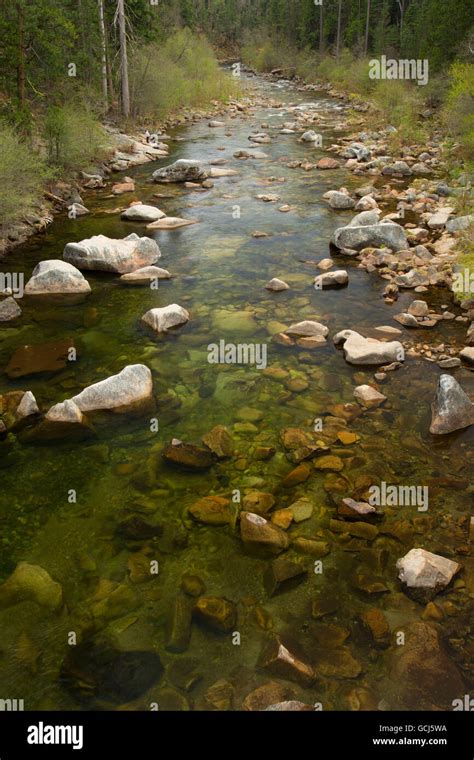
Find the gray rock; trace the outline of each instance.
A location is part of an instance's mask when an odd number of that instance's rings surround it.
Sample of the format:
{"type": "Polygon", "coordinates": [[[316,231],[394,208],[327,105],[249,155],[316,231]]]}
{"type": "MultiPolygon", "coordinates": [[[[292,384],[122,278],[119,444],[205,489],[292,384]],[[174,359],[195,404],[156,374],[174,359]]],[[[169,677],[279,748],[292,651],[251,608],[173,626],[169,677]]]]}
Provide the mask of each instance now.
{"type": "Polygon", "coordinates": [[[170,273],[166,270],[155,266],[148,266],[123,275],[120,277],[120,281],[128,285],[142,285],[165,279],[170,279],[171,277],[170,273]]]}
{"type": "MultiPolygon", "coordinates": [[[[347,248],[359,250],[368,247],[386,247],[395,252],[399,250],[406,249],[408,246],[406,235],[402,227],[395,223],[382,223],[358,226],[351,225],[336,229],[334,237],[334,242],[337,248],[347,248]]],[[[361,212],[364,214],[371,214],[377,212],[361,212]]]]}
{"type": "Polygon", "coordinates": [[[382,175],[387,176],[398,176],[396,175],[405,176],[410,176],[412,173],[412,171],[405,161],[397,161],[392,164],[384,167],[382,171],[382,175]]]}
{"type": "Polygon", "coordinates": [[[135,204],[129,207],[121,214],[121,219],[131,221],[154,222],[166,216],[166,214],[156,207],[141,203],[139,204],[135,204]]]}
{"type": "Polygon", "coordinates": [[[351,227],[355,227],[375,225],[379,223],[380,210],[375,209],[367,211],[363,211],[355,215],[352,219],[347,226],[351,227]]]}
{"type": "Polygon", "coordinates": [[[35,397],[31,391],[27,391],[23,396],[17,409],[15,413],[18,419],[23,419],[27,417],[32,415],[39,414],[39,409],[35,397]]]}
{"type": "Polygon", "coordinates": [[[406,312],[397,314],[392,318],[400,324],[401,324],[405,327],[410,328],[419,328],[420,326],[415,316],[406,312]]]}
{"type": "Polygon", "coordinates": [[[183,182],[190,181],[197,182],[202,181],[208,178],[208,173],[203,163],[195,160],[179,159],[170,165],[161,168],[155,171],[152,176],[154,182],[183,182]]]}
{"type": "Polygon", "coordinates": [[[362,385],[354,388],[354,396],[357,402],[362,406],[366,408],[372,408],[377,407],[384,403],[387,399],[386,397],[371,386],[367,385],[362,385]]]}
{"type": "Polygon", "coordinates": [[[152,399],[153,389],[152,374],[147,366],[140,364],[127,366],[119,373],[85,388],[81,393],[73,397],[72,400],[81,412],[95,412],[105,410],[120,413],[138,409],[149,404],[152,399]]]}
{"type": "Polygon", "coordinates": [[[459,217],[449,220],[446,224],[446,228],[448,232],[455,232],[467,229],[470,225],[474,224],[474,214],[470,214],[465,216],[459,217]]]}
{"type": "Polygon", "coordinates": [[[154,264],[160,258],[161,253],[156,242],[146,237],[140,237],[134,233],[123,239],[112,239],[100,234],[76,243],[69,243],[65,246],[63,256],[66,261],[80,269],[105,271],[123,274],[154,264]]]}
{"type": "Polygon", "coordinates": [[[273,278],[266,284],[265,288],[269,290],[277,292],[289,289],[290,286],[285,282],[277,278],[273,278]]]}
{"type": "Polygon", "coordinates": [[[431,434],[447,434],[474,424],[474,405],[459,384],[451,375],[443,374],[439,379],[435,398],[432,404],[432,418],[430,428],[431,434]]]}
{"type": "Polygon", "coordinates": [[[177,304],[171,304],[165,307],[151,309],[142,316],[142,321],[158,333],[163,333],[174,327],[184,324],[189,321],[189,313],[182,307],[177,304]]]}
{"type": "Polygon", "coordinates": [[[397,275],[394,279],[394,283],[398,286],[404,288],[415,288],[419,286],[429,284],[429,279],[416,269],[412,268],[409,272],[401,275],[397,275]]]}
{"type": "Polygon", "coordinates": [[[25,287],[25,294],[30,295],[65,294],[90,293],[91,289],[89,284],[80,271],[76,267],[71,264],[61,260],[47,260],[39,263],[33,271],[32,276],[25,287]]]}
{"type": "Polygon", "coordinates": [[[323,195],[323,198],[327,199],[329,204],[331,208],[336,209],[350,209],[354,207],[354,201],[348,194],[338,191],[329,191],[323,195]]]}
{"type": "Polygon", "coordinates": [[[428,305],[425,301],[421,300],[414,300],[407,309],[408,313],[416,317],[427,317],[429,314],[429,310],[428,305]]]}
{"type": "Polygon", "coordinates": [[[14,320],[21,316],[22,311],[17,302],[13,297],[9,297],[4,300],[0,302],[0,322],[9,322],[14,320]]]}
{"type": "Polygon", "coordinates": [[[314,142],[318,140],[318,134],[313,130],[309,130],[302,134],[301,139],[303,142],[307,142],[309,143],[314,142]]]}

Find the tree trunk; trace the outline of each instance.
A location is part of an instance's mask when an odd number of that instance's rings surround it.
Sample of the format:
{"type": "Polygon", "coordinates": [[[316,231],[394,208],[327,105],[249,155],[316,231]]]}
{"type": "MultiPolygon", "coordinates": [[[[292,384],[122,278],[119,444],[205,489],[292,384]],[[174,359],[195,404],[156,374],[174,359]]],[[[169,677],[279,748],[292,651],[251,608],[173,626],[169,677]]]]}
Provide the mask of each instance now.
{"type": "Polygon", "coordinates": [[[104,104],[105,113],[108,109],[108,92],[107,69],[107,53],[105,32],[104,11],[104,7],[103,0],[98,0],[99,10],[99,20],[101,43],[101,71],[102,89],[104,104]]]}
{"type": "Polygon", "coordinates": [[[367,11],[366,20],[365,39],[364,52],[366,56],[368,51],[369,33],[370,14],[371,8],[371,0],[367,0],[367,11]]]}
{"type": "Polygon", "coordinates": [[[26,93],[25,52],[24,21],[24,10],[21,4],[19,2],[17,5],[18,36],[18,51],[17,74],[17,91],[20,110],[26,108],[26,93]]]}
{"type": "Polygon", "coordinates": [[[130,114],[130,99],[128,75],[127,43],[126,34],[124,0],[118,0],[117,12],[119,25],[120,49],[121,84],[122,94],[122,108],[123,114],[127,119],[130,114]]]}
{"type": "Polygon", "coordinates": [[[323,26],[323,4],[321,1],[320,8],[319,29],[319,50],[320,54],[322,54],[324,50],[323,26]]]}
{"type": "Polygon", "coordinates": [[[339,0],[338,9],[338,20],[337,29],[336,52],[336,57],[339,58],[340,53],[341,31],[342,8],[342,0],[339,0]]]}

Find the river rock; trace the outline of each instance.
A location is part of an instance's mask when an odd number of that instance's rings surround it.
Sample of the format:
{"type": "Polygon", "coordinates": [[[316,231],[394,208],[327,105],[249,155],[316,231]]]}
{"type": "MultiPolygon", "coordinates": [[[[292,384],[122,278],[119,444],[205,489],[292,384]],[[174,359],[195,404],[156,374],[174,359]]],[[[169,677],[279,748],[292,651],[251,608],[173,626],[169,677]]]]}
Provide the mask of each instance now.
{"type": "Polygon", "coordinates": [[[307,575],[307,570],[301,563],[288,560],[284,558],[278,558],[269,563],[264,575],[264,584],[266,592],[270,597],[293,588],[305,579],[307,575]]]}
{"type": "Polygon", "coordinates": [[[368,634],[373,645],[378,649],[385,649],[390,646],[391,638],[391,631],[387,619],[382,611],[377,608],[371,608],[360,613],[359,619],[363,627],[368,634]]]}
{"type": "Polygon", "coordinates": [[[405,327],[410,328],[419,328],[420,325],[416,317],[411,314],[407,312],[403,312],[394,316],[393,319],[405,327]]]}
{"type": "Polygon", "coordinates": [[[293,324],[284,331],[288,335],[298,337],[326,337],[329,331],[326,326],[318,322],[310,320],[305,320],[301,322],[293,324]]]}
{"type": "Polygon", "coordinates": [[[407,177],[412,175],[412,171],[408,165],[405,161],[396,161],[388,166],[385,166],[382,170],[382,175],[387,176],[396,176],[407,177]]]}
{"type": "Polygon", "coordinates": [[[461,350],[461,351],[459,355],[467,364],[474,365],[474,347],[466,347],[461,350]]]}
{"type": "Polygon", "coordinates": [[[47,260],[39,263],[33,271],[31,279],[27,283],[25,287],[25,294],[30,295],[60,294],[79,293],[90,293],[91,289],[89,284],[80,271],[76,267],[71,264],[61,260],[47,260]]]}
{"type": "Polygon", "coordinates": [[[186,159],[179,159],[170,165],[161,168],[155,171],[152,175],[153,181],[161,183],[168,182],[184,182],[188,181],[195,182],[199,182],[208,179],[208,173],[203,163],[199,161],[186,159]]]}
{"type": "Polygon", "coordinates": [[[272,705],[278,703],[282,703],[291,696],[291,691],[286,685],[271,681],[255,689],[246,696],[242,704],[242,709],[246,711],[260,711],[268,709],[272,705]]]}
{"type": "Polygon", "coordinates": [[[270,493],[253,490],[244,495],[242,502],[243,510],[247,512],[252,512],[261,515],[263,515],[270,511],[275,504],[275,497],[270,493]]]}
{"type": "Polygon", "coordinates": [[[326,158],[322,158],[317,162],[316,168],[320,170],[327,170],[336,169],[340,167],[339,163],[336,159],[327,157],[326,158]]]}
{"type": "Polygon", "coordinates": [[[466,216],[457,217],[446,222],[446,230],[451,233],[460,231],[466,229],[474,223],[474,214],[464,215],[466,216]]]}
{"type": "Polygon", "coordinates": [[[314,708],[312,706],[297,700],[286,700],[271,705],[266,708],[265,707],[265,711],[313,711],[314,708]]]}
{"type": "Polygon", "coordinates": [[[350,209],[354,207],[355,201],[346,193],[339,191],[327,191],[323,196],[328,202],[330,207],[337,210],[344,209],[350,209]]]}
{"type": "Polygon", "coordinates": [[[166,332],[170,329],[184,324],[189,321],[189,313],[182,307],[177,304],[171,304],[165,307],[154,308],[145,313],[142,318],[142,322],[149,326],[158,333],[166,332]]]}
{"type": "Polygon", "coordinates": [[[201,596],[196,603],[194,610],[195,617],[206,626],[219,633],[228,633],[234,630],[237,623],[237,612],[236,605],[231,601],[223,597],[210,597],[201,596]]]}
{"type": "Polygon", "coordinates": [[[278,554],[288,548],[290,540],[287,534],[282,530],[258,514],[242,511],[240,517],[240,532],[243,543],[248,547],[274,554],[278,554]]]}
{"type": "Polygon", "coordinates": [[[413,548],[403,557],[397,561],[398,576],[406,588],[408,593],[412,593],[414,597],[424,601],[429,601],[439,592],[445,589],[461,568],[460,564],[445,557],[432,553],[420,548],[413,548]]]}
{"type": "Polygon", "coordinates": [[[80,269],[106,271],[124,274],[156,263],[161,255],[159,248],[155,241],[132,233],[124,239],[119,240],[109,238],[103,235],[98,235],[77,243],[69,243],[65,246],[63,256],[66,261],[80,269]]]}
{"type": "Polygon", "coordinates": [[[429,314],[429,310],[428,305],[425,301],[419,300],[414,300],[410,305],[407,310],[408,313],[416,317],[427,317],[429,314]]]}
{"type": "Polygon", "coordinates": [[[168,616],[166,634],[166,642],[165,647],[167,651],[175,653],[183,653],[188,649],[191,636],[192,614],[192,604],[189,598],[182,595],[177,595],[173,601],[168,616]]]}
{"type": "Polygon", "coordinates": [[[313,130],[308,130],[301,135],[301,141],[309,143],[314,142],[315,142],[319,139],[319,135],[313,130]]]}
{"type": "Polygon", "coordinates": [[[297,653],[293,644],[279,635],[273,636],[263,648],[256,666],[279,677],[296,682],[302,686],[310,686],[315,679],[316,674],[312,667],[306,660],[303,654],[297,653]]]}
{"type": "Polygon", "coordinates": [[[167,270],[154,266],[147,266],[125,274],[120,277],[120,281],[128,285],[149,285],[150,283],[171,278],[171,274],[167,270]]]}
{"type": "Polygon", "coordinates": [[[434,625],[424,621],[417,621],[410,624],[406,630],[404,646],[394,647],[391,662],[390,673],[394,688],[391,692],[395,699],[394,709],[409,710],[453,710],[453,700],[461,697],[467,689],[455,664],[450,658],[442,641],[439,629],[434,625]]]}
{"type": "Polygon", "coordinates": [[[222,425],[218,425],[202,437],[202,442],[216,455],[218,459],[224,459],[232,456],[234,449],[234,445],[233,440],[227,428],[222,425]]]}
{"type": "Polygon", "coordinates": [[[12,379],[16,379],[24,376],[46,372],[55,372],[65,368],[67,366],[69,353],[70,349],[74,347],[74,342],[70,339],[57,342],[20,346],[11,358],[5,370],[8,377],[12,379]]]}
{"type": "Polygon", "coordinates": [[[231,503],[229,499],[218,496],[208,496],[199,500],[189,507],[189,513],[199,522],[209,525],[214,525],[218,526],[227,525],[231,523],[233,516],[233,511],[231,508],[231,503]]]}
{"type": "Polygon", "coordinates": [[[214,463],[215,459],[212,453],[207,449],[183,442],[177,439],[173,439],[170,445],[165,448],[163,454],[164,460],[173,465],[186,470],[205,470],[210,468],[214,463]]]}
{"type": "MultiPolygon", "coordinates": [[[[404,229],[399,225],[392,222],[382,223],[362,225],[358,226],[354,225],[350,225],[336,229],[334,236],[334,242],[337,248],[341,249],[344,248],[354,249],[359,251],[367,247],[376,247],[374,248],[386,247],[395,252],[404,249],[408,249],[408,242],[404,229]]],[[[361,212],[370,214],[371,212],[361,212]]]]}
{"type": "Polygon", "coordinates": [[[200,221],[196,219],[188,219],[177,217],[171,217],[165,216],[147,225],[146,230],[172,230],[196,224],[200,221]]]}
{"type": "Polygon", "coordinates": [[[277,278],[273,278],[266,284],[265,288],[269,290],[277,292],[289,289],[290,286],[285,282],[277,278]]]}
{"type": "Polygon", "coordinates": [[[474,405],[469,398],[460,385],[451,375],[443,374],[439,379],[435,398],[431,406],[432,414],[430,429],[431,434],[447,434],[467,427],[474,424],[474,405]]]}
{"type": "Polygon", "coordinates": [[[12,606],[25,601],[31,601],[52,611],[57,611],[63,604],[63,594],[61,585],[53,580],[47,571],[42,567],[24,562],[19,562],[10,577],[0,586],[0,607],[4,608],[12,606]]]}
{"type": "Polygon", "coordinates": [[[125,704],[135,700],[160,681],[164,671],[159,655],[152,651],[142,651],[138,650],[124,651],[113,648],[104,640],[86,640],[76,646],[71,647],[61,667],[61,683],[78,700],[87,704],[96,702],[103,707],[104,702],[115,704],[125,704]]]}
{"type": "Polygon", "coordinates": [[[6,299],[0,302],[0,323],[13,321],[22,315],[22,311],[16,300],[12,297],[7,297],[6,299]]]}
{"type": "Polygon", "coordinates": [[[394,278],[393,283],[402,288],[408,288],[406,289],[416,288],[420,286],[424,286],[429,284],[429,281],[426,276],[416,269],[413,268],[404,274],[398,275],[394,278]]]}
{"type": "Polygon", "coordinates": [[[366,338],[354,331],[350,330],[345,330],[336,334],[333,339],[336,346],[342,344],[346,362],[357,365],[377,365],[403,361],[405,357],[403,345],[398,341],[383,342],[370,338],[366,338]]]}
{"type": "Polygon", "coordinates": [[[121,372],[87,387],[79,394],[71,399],[82,412],[89,412],[110,411],[116,413],[124,413],[141,410],[143,408],[149,408],[153,392],[153,382],[151,372],[144,364],[127,365],[121,372]]]}
{"type": "Polygon", "coordinates": [[[355,388],[354,392],[354,396],[360,405],[366,408],[374,408],[379,406],[386,401],[387,397],[385,396],[369,385],[362,385],[355,388]]]}
{"type": "Polygon", "coordinates": [[[136,203],[127,208],[121,215],[122,220],[128,221],[149,222],[147,223],[154,222],[166,216],[166,214],[159,209],[157,207],[140,203],[136,203]]]}
{"type": "Polygon", "coordinates": [[[16,417],[19,419],[24,419],[30,416],[34,415],[39,414],[39,409],[35,397],[31,391],[24,392],[24,394],[16,410],[16,417]]]}
{"type": "Polygon", "coordinates": [[[348,284],[349,278],[346,270],[335,270],[333,271],[326,272],[316,277],[314,281],[314,289],[324,289],[344,286],[348,284]]]}

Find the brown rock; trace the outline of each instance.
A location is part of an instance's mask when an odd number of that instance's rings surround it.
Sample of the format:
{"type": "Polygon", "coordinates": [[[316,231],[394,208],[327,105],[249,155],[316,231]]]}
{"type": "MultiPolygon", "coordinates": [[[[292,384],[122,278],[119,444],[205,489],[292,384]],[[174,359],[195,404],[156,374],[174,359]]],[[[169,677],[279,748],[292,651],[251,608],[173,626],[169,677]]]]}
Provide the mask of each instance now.
{"type": "Polygon", "coordinates": [[[248,547],[274,554],[278,554],[288,548],[289,544],[289,538],[285,532],[259,515],[245,511],[241,513],[240,528],[242,541],[248,547]]]}
{"type": "Polygon", "coordinates": [[[211,710],[228,711],[232,709],[233,703],[234,688],[230,681],[224,679],[220,679],[207,689],[204,696],[204,703],[205,709],[211,710]]]}
{"type": "Polygon", "coordinates": [[[203,443],[220,459],[228,458],[232,456],[234,447],[232,438],[227,428],[222,425],[217,425],[208,433],[202,437],[203,443]]]}
{"type": "Polygon", "coordinates": [[[194,613],[197,619],[215,632],[226,633],[234,630],[237,622],[237,612],[235,604],[231,601],[223,597],[206,597],[202,596],[198,600],[194,609],[194,613]]]}
{"type": "Polygon", "coordinates": [[[340,165],[338,161],[332,158],[321,158],[316,165],[316,168],[320,170],[336,169],[340,167],[340,165]]]}
{"type": "Polygon", "coordinates": [[[282,558],[279,558],[269,563],[264,575],[264,585],[268,595],[273,596],[281,592],[289,590],[297,585],[304,580],[307,575],[307,570],[302,564],[282,558]]]}
{"type": "Polygon", "coordinates": [[[387,620],[383,612],[377,608],[370,608],[360,614],[359,618],[364,628],[368,634],[374,646],[379,649],[384,649],[390,647],[391,637],[391,631],[387,620]]]}
{"type": "Polygon", "coordinates": [[[202,470],[209,469],[214,463],[214,458],[211,452],[207,449],[200,448],[197,446],[173,439],[170,445],[167,446],[163,453],[163,457],[169,463],[182,469],[191,470],[202,470]]]}
{"type": "Polygon", "coordinates": [[[288,686],[275,682],[271,681],[255,689],[247,695],[242,704],[242,709],[246,711],[261,711],[266,709],[271,705],[288,700],[292,695],[292,691],[288,686]]]}
{"type": "Polygon", "coordinates": [[[330,520],[329,528],[332,532],[339,533],[347,533],[352,536],[370,541],[374,540],[377,536],[379,532],[377,527],[369,523],[361,522],[353,522],[353,523],[334,520],[330,520]]]}
{"type": "Polygon", "coordinates": [[[219,496],[208,496],[199,500],[189,507],[189,513],[199,522],[210,525],[220,526],[230,524],[233,518],[233,513],[230,500],[219,496]]]}
{"type": "Polygon", "coordinates": [[[188,649],[191,635],[192,613],[192,600],[180,595],[173,600],[168,619],[166,642],[165,646],[166,650],[175,653],[182,653],[188,649]]]}
{"type": "Polygon", "coordinates": [[[246,494],[245,494],[242,501],[244,510],[248,512],[252,512],[258,514],[265,514],[275,505],[275,497],[270,493],[256,491],[252,491],[246,494]]]}
{"type": "Polygon", "coordinates": [[[280,636],[274,636],[267,645],[264,646],[258,662],[259,667],[275,675],[298,683],[303,686],[310,686],[313,682],[315,678],[315,673],[311,665],[305,661],[304,656],[296,653],[293,644],[280,636]]]}
{"type": "Polygon", "coordinates": [[[319,558],[326,556],[331,551],[331,545],[325,541],[308,538],[302,536],[298,536],[292,540],[292,546],[296,551],[319,558]]]}
{"type": "Polygon", "coordinates": [[[67,366],[68,360],[69,350],[74,347],[74,342],[71,338],[63,341],[33,345],[29,345],[23,346],[17,349],[11,359],[5,371],[9,378],[14,379],[34,374],[45,372],[56,372],[63,369],[67,366]]]}
{"type": "Polygon", "coordinates": [[[341,458],[337,456],[333,455],[326,455],[316,459],[314,462],[314,468],[317,470],[339,472],[344,468],[344,464],[341,458]]]}
{"type": "Polygon", "coordinates": [[[300,464],[289,473],[285,477],[282,482],[282,486],[285,488],[291,488],[301,483],[306,481],[309,477],[311,473],[311,468],[306,464],[300,464]]]}

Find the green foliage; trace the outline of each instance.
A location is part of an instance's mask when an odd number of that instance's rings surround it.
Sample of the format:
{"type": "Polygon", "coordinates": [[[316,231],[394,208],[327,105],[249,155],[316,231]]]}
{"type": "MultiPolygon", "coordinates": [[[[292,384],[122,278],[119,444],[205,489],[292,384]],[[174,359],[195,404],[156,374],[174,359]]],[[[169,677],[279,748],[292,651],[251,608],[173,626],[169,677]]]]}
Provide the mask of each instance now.
{"type": "Polygon", "coordinates": [[[450,80],[451,84],[448,93],[444,110],[444,119],[451,133],[461,141],[464,149],[465,157],[474,161],[474,65],[466,63],[455,62],[450,69],[450,80]]]}
{"type": "Polygon", "coordinates": [[[96,161],[104,156],[104,134],[100,125],[95,116],[89,111],[68,105],[60,107],[56,106],[49,109],[46,115],[44,126],[44,133],[50,163],[62,170],[73,169],[71,170],[87,169],[96,161]]]}
{"type": "Polygon", "coordinates": [[[43,186],[48,176],[48,172],[44,162],[32,151],[30,146],[21,140],[14,129],[5,123],[0,123],[0,225],[13,222],[19,220],[41,196],[43,186]]]}
{"type": "Polygon", "coordinates": [[[229,97],[238,94],[238,82],[220,70],[211,47],[204,37],[196,35],[185,29],[172,34],[164,44],[152,44],[140,47],[134,53],[131,63],[130,80],[133,114],[138,117],[153,118],[163,118],[180,107],[197,107],[204,106],[212,100],[226,101],[229,97]]]}

